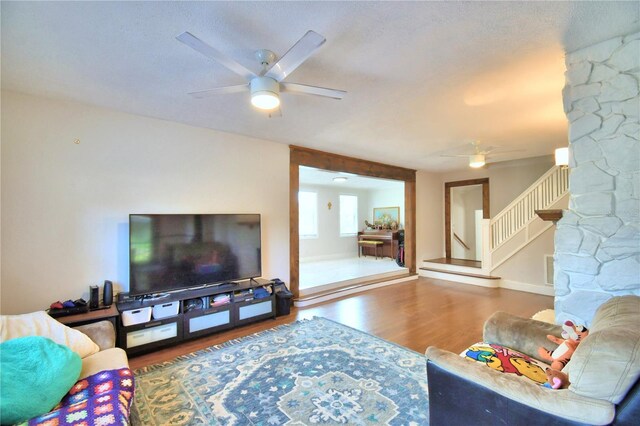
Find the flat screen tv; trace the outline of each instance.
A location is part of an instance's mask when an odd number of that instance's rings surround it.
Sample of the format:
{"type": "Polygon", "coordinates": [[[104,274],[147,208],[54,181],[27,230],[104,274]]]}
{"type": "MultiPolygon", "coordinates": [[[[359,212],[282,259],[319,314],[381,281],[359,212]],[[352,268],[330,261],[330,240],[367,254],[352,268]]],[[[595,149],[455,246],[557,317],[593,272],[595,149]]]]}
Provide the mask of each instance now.
{"type": "Polygon", "coordinates": [[[131,214],[129,218],[130,268],[130,295],[134,296],[161,293],[252,278],[261,276],[261,223],[259,214],[131,214]]]}

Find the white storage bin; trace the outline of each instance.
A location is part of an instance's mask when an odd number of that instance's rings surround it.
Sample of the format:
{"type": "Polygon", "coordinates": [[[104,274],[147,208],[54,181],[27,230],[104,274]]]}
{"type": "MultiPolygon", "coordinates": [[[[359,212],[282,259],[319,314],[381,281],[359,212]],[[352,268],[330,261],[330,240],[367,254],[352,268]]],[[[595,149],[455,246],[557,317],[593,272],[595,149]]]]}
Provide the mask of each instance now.
{"type": "Polygon", "coordinates": [[[154,305],[152,311],[154,319],[160,319],[169,317],[177,315],[179,310],[179,301],[170,302],[156,305],[154,305]]]}
{"type": "Polygon", "coordinates": [[[121,313],[122,324],[125,326],[129,326],[133,325],[147,322],[151,320],[152,308],[150,307],[145,307],[143,308],[125,311],[121,313]]]}
{"type": "Polygon", "coordinates": [[[127,333],[127,348],[131,348],[172,338],[177,337],[177,325],[176,321],[171,323],[127,333]]]}

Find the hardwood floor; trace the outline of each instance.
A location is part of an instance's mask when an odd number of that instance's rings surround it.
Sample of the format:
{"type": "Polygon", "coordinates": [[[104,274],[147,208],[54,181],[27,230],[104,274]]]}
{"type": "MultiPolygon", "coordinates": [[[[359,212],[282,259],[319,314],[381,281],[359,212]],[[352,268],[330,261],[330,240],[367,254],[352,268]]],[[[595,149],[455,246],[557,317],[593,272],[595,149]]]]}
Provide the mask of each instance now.
{"type": "Polygon", "coordinates": [[[369,333],[421,353],[429,346],[435,346],[458,353],[471,344],[481,340],[483,323],[494,311],[503,310],[519,316],[528,317],[541,310],[553,308],[553,297],[497,288],[487,288],[419,277],[414,281],[383,287],[305,308],[292,307],[290,315],[260,322],[187,342],[151,353],[130,358],[130,365],[132,369],[170,360],[175,357],[280,325],[298,320],[321,316],[369,333]]]}

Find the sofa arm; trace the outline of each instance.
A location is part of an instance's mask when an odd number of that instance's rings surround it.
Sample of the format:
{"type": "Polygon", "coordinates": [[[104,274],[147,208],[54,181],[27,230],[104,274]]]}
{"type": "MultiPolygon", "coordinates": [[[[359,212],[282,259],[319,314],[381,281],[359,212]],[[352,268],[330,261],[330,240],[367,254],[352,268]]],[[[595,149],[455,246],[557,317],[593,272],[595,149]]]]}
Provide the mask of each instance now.
{"type": "Polygon", "coordinates": [[[512,374],[506,374],[492,369],[480,363],[466,359],[456,354],[430,346],[426,351],[430,405],[430,411],[433,419],[476,419],[476,424],[483,424],[482,418],[489,420],[495,424],[521,424],[512,417],[520,415],[525,419],[528,415],[530,420],[535,418],[537,424],[563,424],[562,419],[566,419],[565,424],[583,423],[601,425],[609,424],[614,418],[615,406],[610,402],[577,395],[567,389],[555,390],[544,387],[512,374]],[[544,413],[561,418],[554,421],[541,422],[541,417],[551,418],[544,413]],[[460,410],[461,401],[466,401],[464,410],[460,410]],[[466,404],[473,399],[474,403],[466,404]]]}
{"type": "Polygon", "coordinates": [[[535,358],[540,358],[537,354],[540,345],[548,349],[553,350],[558,346],[546,338],[548,334],[554,335],[560,337],[562,330],[561,326],[535,320],[515,316],[505,312],[496,312],[484,323],[483,338],[485,342],[499,344],[513,349],[535,358]]]}
{"type": "Polygon", "coordinates": [[[75,327],[73,328],[88,336],[90,339],[98,345],[101,351],[107,349],[115,347],[115,330],[113,324],[109,321],[99,321],[101,322],[92,323],[75,327]]]}
{"type": "Polygon", "coordinates": [[[83,359],[81,373],[78,380],[80,380],[101,371],[124,368],[129,368],[128,358],[124,350],[120,348],[110,348],[91,355],[83,359]]]}

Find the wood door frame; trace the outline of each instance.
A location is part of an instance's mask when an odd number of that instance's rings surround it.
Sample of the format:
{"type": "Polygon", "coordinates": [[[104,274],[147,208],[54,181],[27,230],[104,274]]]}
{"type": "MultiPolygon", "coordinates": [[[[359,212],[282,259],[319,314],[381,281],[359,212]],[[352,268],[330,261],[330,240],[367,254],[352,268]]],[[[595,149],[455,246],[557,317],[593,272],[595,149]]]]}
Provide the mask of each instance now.
{"type": "Polygon", "coordinates": [[[483,219],[490,219],[490,213],[489,182],[489,178],[477,178],[479,179],[474,179],[450,182],[445,182],[445,195],[444,193],[445,201],[445,256],[447,259],[451,258],[451,188],[455,187],[477,185],[482,185],[483,219]]]}
{"type": "Polygon", "coordinates": [[[416,271],[416,170],[409,169],[316,150],[293,145],[290,145],[290,199],[290,288],[295,298],[299,298],[299,214],[298,205],[299,177],[299,166],[304,166],[333,171],[351,173],[364,176],[404,181],[405,241],[404,245],[405,255],[405,265],[413,275],[416,271]]]}

